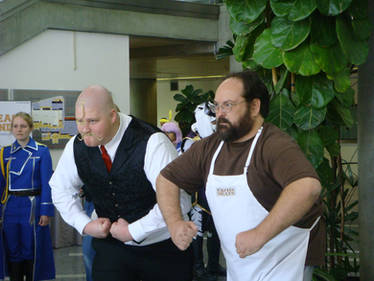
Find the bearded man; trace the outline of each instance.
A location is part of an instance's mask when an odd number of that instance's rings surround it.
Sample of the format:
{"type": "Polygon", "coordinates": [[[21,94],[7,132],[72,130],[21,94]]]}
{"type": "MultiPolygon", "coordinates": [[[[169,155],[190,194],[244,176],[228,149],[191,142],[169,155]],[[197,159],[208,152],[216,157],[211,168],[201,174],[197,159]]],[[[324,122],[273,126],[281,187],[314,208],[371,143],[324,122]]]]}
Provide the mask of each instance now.
{"type": "Polygon", "coordinates": [[[282,280],[303,280],[305,262],[309,243],[314,250],[308,253],[312,259],[314,254],[323,260],[323,229],[319,220],[322,211],[320,197],[321,187],[317,174],[298,146],[292,138],[272,124],[264,122],[269,110],[269,96],[266,87],[254,72],[246,71],[232,74],[224,79],[217,89],[214,101],[217,121],[217,132],[193,145],[189,150],[164,168],[157,179],[157,200],[171,234],[172,240],[179,249],[187,249],[196,233],[196,225],[182,219],[178,200],[180,188],[192,194],[204,185],[207,199],[221,243],[227,266],[227,281],[282,280]]]}

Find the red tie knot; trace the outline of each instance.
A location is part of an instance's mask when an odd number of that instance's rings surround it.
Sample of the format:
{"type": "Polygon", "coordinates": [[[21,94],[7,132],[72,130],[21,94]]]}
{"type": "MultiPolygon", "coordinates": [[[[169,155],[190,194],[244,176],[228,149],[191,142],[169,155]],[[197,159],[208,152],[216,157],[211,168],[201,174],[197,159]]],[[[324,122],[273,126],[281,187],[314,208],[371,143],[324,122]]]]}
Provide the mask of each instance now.
{"type": "Polygon", "coordinates": [[[102,153],[102,157],[103,159],[108,172],[110,172],[112,164],[111,159],[104,145],[102,145],[101,144],[100,149],[102,153]]]}

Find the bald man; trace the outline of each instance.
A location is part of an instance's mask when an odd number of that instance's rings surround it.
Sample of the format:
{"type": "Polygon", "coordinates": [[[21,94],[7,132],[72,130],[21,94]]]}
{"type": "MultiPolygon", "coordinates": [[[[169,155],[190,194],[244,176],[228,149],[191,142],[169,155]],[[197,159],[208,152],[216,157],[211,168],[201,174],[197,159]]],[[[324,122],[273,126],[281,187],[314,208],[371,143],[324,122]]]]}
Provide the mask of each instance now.
{"type": "MultiPolygon", "coordinates": [[[[96,253],[93,264],[92,273],[93,280],[119,281],[123,280],[130,281],[186,281],[192,279],[192,251],[181,251],[171,242],[169,232],[156,202],[155,183],[159,171],[177,156],[176,150],[167,137],[155,127],[136,118],[117,112],[109,91],[102,86],[94,85],[82,91],[76,102],[75,113],[79,134],[68,142],[50,181],[53,202],[65,221],[83,235],[93,235],[92,245],[96,253]],[[85,192],[93,201],[98,218],[93,220],[84,213],[78,193],[83,185],[85,192]]],[[[190,199],[187,193],[181,193],[180,198],[182,214],[185,219],[190,208],[190,199]]]]}

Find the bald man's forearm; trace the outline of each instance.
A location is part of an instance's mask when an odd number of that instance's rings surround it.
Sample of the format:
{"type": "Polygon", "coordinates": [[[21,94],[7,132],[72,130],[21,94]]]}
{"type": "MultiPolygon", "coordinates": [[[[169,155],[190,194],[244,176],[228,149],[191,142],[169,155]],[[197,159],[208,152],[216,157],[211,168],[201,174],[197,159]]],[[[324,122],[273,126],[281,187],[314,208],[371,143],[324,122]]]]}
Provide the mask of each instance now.
{"type": "Polygon", "coordinates": [[[181,211],[179,197],[179,188],[175,184],[168,180],[160,174],[157,179],[156,184],[156,191],[158,204],[167,225],[170,233],[171,239],[176,246],[181,250],[186,250],[190,245],[190,244],[197,233],[197,226],[193,222],[189,221],[184,221],[181,211]]]}
{"type": "Polygon", "coordinates": [[[164,177],[160,174],[156,181],[156,189],[157,201],[166,223],[169,226],[178,221],[183,220],[182,214],[180,206],[179,195],[179,187],[164,177]]]}

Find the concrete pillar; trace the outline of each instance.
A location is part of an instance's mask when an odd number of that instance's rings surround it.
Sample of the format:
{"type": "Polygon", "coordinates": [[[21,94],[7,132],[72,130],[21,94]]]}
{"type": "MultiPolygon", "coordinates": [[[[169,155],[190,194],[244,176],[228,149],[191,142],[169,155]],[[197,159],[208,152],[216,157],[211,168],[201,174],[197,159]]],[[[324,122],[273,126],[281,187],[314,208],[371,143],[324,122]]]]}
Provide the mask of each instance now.
{"type": "MultiPolygon", "coordinates": [[[[358,99],[358,146],[359,168],[359,221],[360,249],[360,280],[373,280],[374,274],[374,268],[373,264],[374,256],[374,204],[373,202],[374,194],[374,106],[374,36],[373,31],[369,42],[369,55],[366,63],[359,68],[358,99]]],[[[374,2],[369,0],[369,6],[368,13],[372,23],[374,23],[374,2]]]]}
{"type": "Polygon", "coordinates": [[[130,79],[130,114],[156,126],[158,125],[157,114],[157,84],[155,79],[130,79]]]}
{"type": "MultiPolygon", "coordinates": [[[[220,12],[218,24],[218,31],[219,29],[218,35],[217,50],[225,45],[225,43],[229,40],[233,41],[233,38],[229,23],[230,23],[230,17],[228,13],[226,5],[221,5],[220,8],[220,12]]],[[[230,56],[229,61],[230,68],[230,72],[237,72],[242,71],[242,65],[235,60],[234,56],[230,56]]]]}

